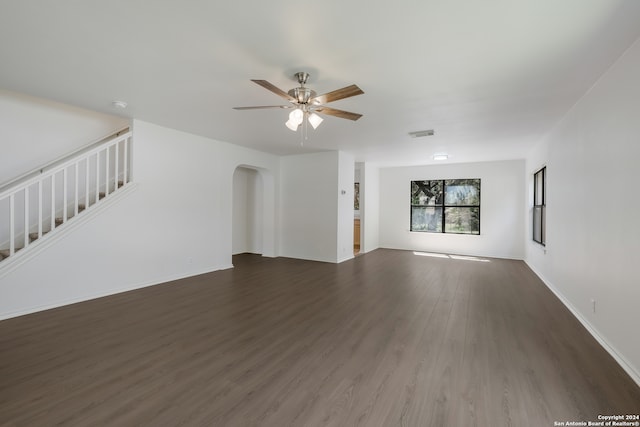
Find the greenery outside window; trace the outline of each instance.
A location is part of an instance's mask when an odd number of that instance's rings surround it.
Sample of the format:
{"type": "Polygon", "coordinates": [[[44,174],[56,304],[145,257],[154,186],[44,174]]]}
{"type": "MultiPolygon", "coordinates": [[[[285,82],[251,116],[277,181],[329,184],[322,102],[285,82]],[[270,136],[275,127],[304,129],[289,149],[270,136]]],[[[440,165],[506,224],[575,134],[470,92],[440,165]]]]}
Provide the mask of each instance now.
{"type": "Polygon", "coordinates": [[[480,179],[452,179],[450,180],[433,180],[411,181],[411,210],[410,231],[480,235],[480,179]]]}
{"type": "Polygon", "coordinates": [[[542,245],[546,245],[546,167],[544,167],[534,174],[533,209],[533,240],[542,245]]]}

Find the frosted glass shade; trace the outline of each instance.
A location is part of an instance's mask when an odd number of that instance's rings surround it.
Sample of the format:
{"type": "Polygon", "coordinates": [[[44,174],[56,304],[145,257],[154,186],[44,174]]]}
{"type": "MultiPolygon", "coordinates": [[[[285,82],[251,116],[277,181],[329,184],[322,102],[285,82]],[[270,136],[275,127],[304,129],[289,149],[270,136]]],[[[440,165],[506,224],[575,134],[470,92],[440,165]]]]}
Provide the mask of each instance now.
{"type": "Polygon", "coordinates": [[[311,113],[308,118],[309,123],[312,125],[313,129],[315,129],[322,123],[323,119],[322,117],[315,113],[311,113]]]}

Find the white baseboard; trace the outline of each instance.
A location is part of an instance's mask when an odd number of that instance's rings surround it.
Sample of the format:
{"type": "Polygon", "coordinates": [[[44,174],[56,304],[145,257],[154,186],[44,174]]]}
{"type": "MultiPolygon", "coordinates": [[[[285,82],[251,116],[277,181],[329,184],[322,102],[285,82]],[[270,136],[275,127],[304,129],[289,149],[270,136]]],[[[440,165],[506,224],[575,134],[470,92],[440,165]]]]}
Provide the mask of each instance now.
{"type": "Polygon", "coordinates": [[[196,270],[186,273],[177,274],[155,279],[151,282],[147,282],[120,287],[111,288],[98,292],[82,295],[72,298],[65,299],[42,305],[22,309],[17,311],[6,313],[0,313],[0,321],[11,318],[17,317],[42,311],[91,300],[121,293],[143,288],[157,285],[169,282],[225,269],[234,268],[230,264],[228,265],[222,265],[201,270],[196,270]]]}
{"type": "Polygon", "coordinates": [[[598,331],[570,302],[556,287],[525,260],[526,264],[558,298],[596,340],[616,361],[627,373],[638,386],[640,386],[640,372],[605,339],[598,331]]]}
{"type": "Polygon", "coordinates": [[[338,259],[337,262],[338,264],[346,261],[354,259],[356,257],[352,254],[338,259]]]}

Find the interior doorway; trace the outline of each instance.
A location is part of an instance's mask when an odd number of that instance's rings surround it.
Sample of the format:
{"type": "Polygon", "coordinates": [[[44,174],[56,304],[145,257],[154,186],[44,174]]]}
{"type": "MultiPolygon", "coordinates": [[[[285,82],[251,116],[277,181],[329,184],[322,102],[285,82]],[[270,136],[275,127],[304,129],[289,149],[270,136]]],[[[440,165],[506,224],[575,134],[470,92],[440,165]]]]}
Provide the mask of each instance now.
{"type": "Polygon", "coordinates": [[[361,251],[361,246],[362,240],[361,236],[362,232],[361,221],[362,223],[361,206],[361,172],[360,168],[357,163],[354,172],[354,234],[354,244],[353,251],[354,255],[358,255],[361,251]]]}
{"type": "Polygon", "coordinates": [[[232,240],[232,254],[248,253],[263,254],[263,237],[264,183],[260,172],[255,169],[240,166],[234,171],[233,180],[232,240]]]}

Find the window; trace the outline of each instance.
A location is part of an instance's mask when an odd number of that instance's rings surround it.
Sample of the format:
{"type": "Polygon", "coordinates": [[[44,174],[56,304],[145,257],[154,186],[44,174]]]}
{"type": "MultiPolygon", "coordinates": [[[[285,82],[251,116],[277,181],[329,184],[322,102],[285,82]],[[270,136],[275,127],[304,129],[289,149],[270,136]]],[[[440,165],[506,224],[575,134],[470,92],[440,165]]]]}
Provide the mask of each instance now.
{"type": "Polygon", "coordinates": [[[534,174],[533,208],[533,240],[545,246],[546,238],[546,177],[546,167],[544,167],[534,174]]]}
{"type": "Polygon", "coordinates": [[[428,180],[411,182],[411,210],[410,231],[467,234],[480,235],[480,179],[454,179],[450,180],[428,180]]]}

